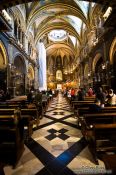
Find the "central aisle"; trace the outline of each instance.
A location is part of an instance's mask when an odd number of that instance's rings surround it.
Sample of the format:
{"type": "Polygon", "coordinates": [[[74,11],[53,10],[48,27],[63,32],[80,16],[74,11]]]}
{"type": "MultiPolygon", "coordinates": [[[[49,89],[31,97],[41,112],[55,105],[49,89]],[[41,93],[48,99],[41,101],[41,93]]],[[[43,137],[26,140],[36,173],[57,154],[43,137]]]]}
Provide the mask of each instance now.
{"type": "Polygon", "coordinates": [[[27,145],[26,143],[25,151],[16,169],[12,170],[7,168],[5,175],[61,175],[70,175],[79,174],[83,175],[88,171],[92,172],[93,171],[98,173],[105,170],[103,162],[99,160],[99,165],[95,165],[92,159],[90,152],[88,151],[87,142],[86,142],[77,126],[77,121],[66,100],[60,93],[58,97],[54,98],[49,107],[44,117],[40,122],[39,126],[34,132],[31,139],[29,141],[27,145]],[[11,174],[7,173],[10,172],[11,174]]]}

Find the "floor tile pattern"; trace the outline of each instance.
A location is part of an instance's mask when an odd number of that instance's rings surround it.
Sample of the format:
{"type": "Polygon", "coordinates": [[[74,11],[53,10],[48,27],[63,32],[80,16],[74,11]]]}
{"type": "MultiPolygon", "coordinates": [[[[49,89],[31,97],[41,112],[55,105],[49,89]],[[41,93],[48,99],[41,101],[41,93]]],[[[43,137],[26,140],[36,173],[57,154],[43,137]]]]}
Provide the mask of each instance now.
{"type": "Polygon", "coordinates": [[[60,93],[58,97],[54,98],[50,103],[48,108],[44,116],[41,120],[38,128],[34,128],[33,134],[29,141],[25,143],[25,149],[24,153],[15,169],[11,169],[13,168],[7,165],[4,169],[5,175],[79,175],[77,174],[84,175],[88,174],[90,175],[97,174],[102,175],[105,171],[105,167],[103,162],[99,159],[99,165],[96,165],[93,160],[91,153],[89,151],[88,146],[86,140],[82,136],[80,129],[77,126],[77,120],[66,100],[60,93]]]}

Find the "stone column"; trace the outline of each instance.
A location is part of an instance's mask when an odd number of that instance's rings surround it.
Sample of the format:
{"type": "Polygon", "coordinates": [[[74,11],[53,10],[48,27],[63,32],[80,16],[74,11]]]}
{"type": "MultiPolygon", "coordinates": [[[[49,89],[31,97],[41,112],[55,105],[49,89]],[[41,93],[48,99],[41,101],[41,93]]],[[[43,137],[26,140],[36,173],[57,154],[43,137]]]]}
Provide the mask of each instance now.
{"type": "Polygon", "coordinates": [[[25,35],[23,31],[22,33],[22,43],[24,50],[25,48],[25,35]]]}
{"type": "Polygon", "coordinates": [[[37,67],[35,67],[35,74],[34,87],[35,89],[39,89],[39,80],[38,75],[39,71],[37,67]]]}
{"type": "Polygon", "coordinates": [[[20,41],[21,45],[23,40],[22,39],[22,30],[20,28],[20,41]]]}

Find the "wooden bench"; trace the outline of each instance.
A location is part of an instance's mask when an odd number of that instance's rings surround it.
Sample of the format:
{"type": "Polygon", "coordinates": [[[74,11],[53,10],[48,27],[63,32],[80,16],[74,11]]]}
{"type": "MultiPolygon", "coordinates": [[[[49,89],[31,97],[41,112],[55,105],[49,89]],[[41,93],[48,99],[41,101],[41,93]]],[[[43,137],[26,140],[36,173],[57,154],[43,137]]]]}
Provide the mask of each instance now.
{"type": "Polygon", "coordinates": [[[38,127],[38,126],[40,122],[40,121],[37,108],[33,109],[21,109],[21,114],[22,118],[25,118],[25,116],[32,116],[30,117],[32,121],[33,120],[34,120],[37,127],[38,127]]]}
{"type": "Polygon", "coordinates": [[[78,113],[76,113],[80,116],[83,116],[85,114],[91,114],[97,112],[101,112],[99,113],[105,112],[103,113],[107,112],[105,113],[109,112],[108,113],[112,112],[116,112],[116,106],[112,106],[114,107],[105,107],[100,109],[102,110],[98,111],[94,111],[92,110],[88,107],[82,107],[78,108],[78,113]]]}
{"type": "Polygon", "coordinates": [[[88,144],[90,150],[92,154],[96,164],[98,164],[98,158],[102,156],[101,155],[105,154],[109,152],[111,152],[115,153],[116,151],[116,123],[112,123],[114,124],[94,124],[93,127],[89,128],[86,132],[86,137],[89,144],[89,146],[88,144]]]}
{"type": "Polygon", "coordinates": [[[93,101],[94,103],[95,99],[95,96],[89,97],[90,96],[86,96],[85,98],[84,96],[84,101],[93,101]]]}
{"type": "Polygon", "coordinates": [[[116,154],[103,154],[102,159],[105,165],[106,170],[110,173],[108,174],[112,174],[112,175],[116,174],[116,154]]]}
{"type": "Polygon", "coordinates": [[[0,104],[0,109],[15,108],[19,107],[19,104],[0,104]]]}
{"type": "Polygon", "coordinates": [[[98,158],[98,152],[116,151],[116,113],[96,113],[94,114],[85,114],[82,119],[81,121],[82,127],[81,125],[81,130],[83,135],[86,139],[88,141],[90,150],[93,156],[96,163],[98,163],[97,156],[98,158]]]}
{"type": "Polygon", "coordinates": [[[110,124],[115,123],[116,123],[116,113],[115,112],[113,113],[102,113],[98,112],[100,113],[86,114],[82,117],[84,118],[82,118],[85,123],[87,127],[89,127],[94,124],[100,124],[98,123],[103,124],[101,123],[105,124],[108,123],[108,124],[112,123],[110,124]]]}
{"type": "Polygon", "coordinates": [[[88,107],[85,108],[85,107],[78,108],[76,115],[77,113],[78,123],[79,127],[81,124],[81,120],[85,114],[89,114],[100,113],[112,113],[116,112],[116,106],[114,107],[105,107],[98,111],[93,110],[88,107]]]}
{"type": "Polygon", "coordinates": [[[47,109],[48,104],[48,100],[42,100],[42,103],[43,113],[45,113],[47,109]]]}
{"type": "MultiPolygon", "coordinates": [[[[36,126],[38,126],[38,125],[40,121],[40,117],[41,119],[44,114],[47,108],[48,103],[48,99],[47,102],[42,102],[41,104],[37,104],[36,102],[31,103],[31,104],[27,101],[16,101],[10,100],[8,101],[2,103],[1,101],[0,105],[0,109],[5,109],[16,108],[18,107],[22,109],[30,109],[29,105],[30,106],[32,106],[31,109],[31,111],[33,107],[34,109],[35,107],[33,115],[34,114],[35,114],[35,109],[37,109],[36,113],[38,114],[33,116],[35,116],[37,117],[34,117],[36,126]]],[[[26,111],[27,113],[27,110],[26,111]]]]}
{"type": "Polygon", "coordinates": [[[23,137],[24,132],[24,128],[21,123],[21,119],[20,117],[15,115],[0,115],[0,162],[2,162],[4,164],[9,164],[14,166],[12,167],[15,167],[22,154],[24,150],[24,135],[23,137]]]}
{"type": "Polygon", "coordinates": [[[88,131],[87,130],[91,129],[94,125],[95,124],[111,124],[116,123],[116,113],[96,113],[92,114],[85,114],[81,119],[81,131],[84,137],[86,135],[84,134],[88,131]]]}
{"type": "MultiPolygon", "coordinates": [[[[20,111],[22,120],[22,125],[27,127],[28,131],[27,129],[28,133],[27,131],[27,139],[32,135],[33,131],[33,124],[37,124],[36,125],[37,128],[40,122],[39,115],[38,116],[38,111],[35,107],[35,109],[31,109],[25,108],[27,109],[18,109],[20,111]]],[[[14,114],[17,109],[4,109],[0,109],[0,116],[5,115],[14,115],[14,114]]]]}
{"type": "Polygon", "coordinates": [[[78,109],[78,108],[83,107],[89,107],[89,105],[93,104],[93,101],[73,101],[72,100],[71,105],[75,113],[78,109]]]}

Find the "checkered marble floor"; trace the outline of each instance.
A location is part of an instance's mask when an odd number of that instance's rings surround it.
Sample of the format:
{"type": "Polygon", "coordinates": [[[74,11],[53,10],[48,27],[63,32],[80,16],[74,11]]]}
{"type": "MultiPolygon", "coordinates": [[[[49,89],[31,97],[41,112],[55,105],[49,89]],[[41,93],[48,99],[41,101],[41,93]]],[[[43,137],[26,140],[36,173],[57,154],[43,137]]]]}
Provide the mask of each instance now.
{"type": "Polygon", "coordinates": [[[89,151],[88,146],[86,140],[82,136],[80,129],[77,126],[77,120],[74,115],[72,111],[65,98],[62,97],[62,94],[59,94],[58,97],[54,98],[50,104],[43,118],[41,119],[39,127],[36,130],[35,128],[32,136],[29,141],[25,145],[25,150],[16,168],[12,169],[9,165],[4,168],[5,175],[79,175],[77,174],[83,175],[87,174],[92,175],[96,173],[101,175],[105,170],[105,166],[103,162],[99,159],[99,165],[95,164],[91,154],[89,151]]]}

